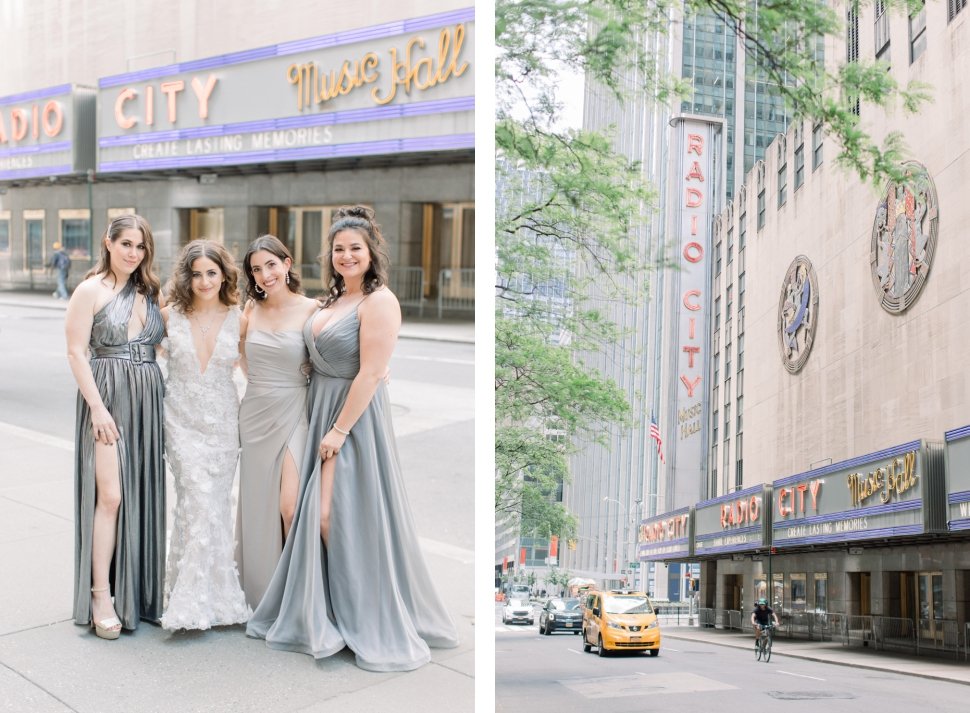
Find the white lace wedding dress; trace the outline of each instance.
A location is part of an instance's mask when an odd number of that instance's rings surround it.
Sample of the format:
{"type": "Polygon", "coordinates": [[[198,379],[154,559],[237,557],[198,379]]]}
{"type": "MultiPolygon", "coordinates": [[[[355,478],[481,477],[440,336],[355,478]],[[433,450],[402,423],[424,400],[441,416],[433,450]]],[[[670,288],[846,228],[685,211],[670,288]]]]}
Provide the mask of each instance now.
{"type": "Polygon", "coordinates": [[[238,357],[239,309],[231,308],[217,335],[214,351],[203,373],[194,346],[189,318],[171,308],[168,320],[168,372],[164,401],[166,445],[165,454],[174,482],[177,497],[166,572],[166,608],[160,624],[167,630],[190,629],[204,630],[212,627],[246,622],[251,614],[240,585],[234,558],[233,525],[231,514],[231,492],[239,451],[238,418],[239,399],[233,379],[233,366],[238,357]]]}

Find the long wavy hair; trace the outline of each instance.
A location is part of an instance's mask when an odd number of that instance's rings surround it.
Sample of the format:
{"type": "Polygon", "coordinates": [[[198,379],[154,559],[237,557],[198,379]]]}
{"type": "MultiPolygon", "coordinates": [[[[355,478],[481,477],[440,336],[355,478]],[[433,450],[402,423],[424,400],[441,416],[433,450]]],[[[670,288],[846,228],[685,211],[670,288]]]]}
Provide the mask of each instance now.
{"type": "Polygon", "coordinates": [[[339,233],[346,230],[356,231],[364,240],[370,254],[370,263],[362,282],[362,291],[366,294],[372,293],[388,282],[389,260],[386,249],[386,244],[378,224],[374,221],[375,215],[372,209],[362,206],[345,206],[337,209],[326,240],[324,253],[320,256],[323,282],[325,291],[319,298],[323,307],[329,306],[343,294],[346,288],[343,277],[333,269],[332,259],[334,238],[339,233]]]}
{"type": "Polygon", "coordinates": [[[200,258],[206,258],[214,262],[221,271],[224,279],[219,291],[219,300],[229,308],[239,303],[239,270],[229,252],[220,244],[208,239],[197,239],[187,244],[180,252],[174,268],[168,292],[168,302],[185,315],[193,311],[194,293],[192,289],[193,264],[200,258]]]}
{"type": "Polygon", "coordinates": [[[113,219],[109,224],[100,241],[101,249],[98,262],[85,276],[85,278],[95,275],[109,274],[111,270],[110,255],[106,241],[116,242],[124,231],[130,229],[138,230],[142,235],[145,248],[145,255],[138,267],[128,279],[134,281],[137,292],[151,298],[157,298],[160,292],[160,281],[154,270],[153,262],[155,253],[155,246],[151,229],[147,221],[139,215],[133,214],[124,214],[113,219]]]}
{"type": "Polygon", "coordinates": [[[275,235],[265,234],[255,239],[250,245],[244,257],[243,265],[247,281],[247,295],[254,300],[260,301],[266,298],[265,293],[257,293],[256,288],[257,284],[252,272],[251,259],[254,253],[261,251],[267,251],[279,258],[281,262],[288,259],[292,262],[288,273],[289,279],[287,286],[292,293],[302,294],[301,282],[299,274],[294,268],[293,257],[287,248],[275,235]]]}

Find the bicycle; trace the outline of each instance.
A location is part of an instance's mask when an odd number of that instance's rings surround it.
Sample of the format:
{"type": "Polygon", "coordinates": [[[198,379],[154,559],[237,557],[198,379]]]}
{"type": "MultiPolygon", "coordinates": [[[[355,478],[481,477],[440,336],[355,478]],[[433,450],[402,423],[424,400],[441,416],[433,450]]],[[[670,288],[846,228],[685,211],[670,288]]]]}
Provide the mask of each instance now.
{"type": "Polygon", "coordinates": [[[772,631],[775,625],[769,624],[761,627],[756,646],[756,658],[759,662],[763,659],[766,664],[771,658],[772,641],[772,631]]]}

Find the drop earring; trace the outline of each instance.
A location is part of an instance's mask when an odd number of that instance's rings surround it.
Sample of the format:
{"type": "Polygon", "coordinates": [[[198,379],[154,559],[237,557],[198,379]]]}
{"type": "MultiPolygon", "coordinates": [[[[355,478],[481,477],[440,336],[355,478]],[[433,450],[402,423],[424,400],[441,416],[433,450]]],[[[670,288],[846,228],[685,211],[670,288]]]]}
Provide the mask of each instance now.
{"type": "Polygon", "coordinates": [[[286,284],[289,285],[290,283],[290,274],[291,273],[287,272],[285,280],[286,284]]]}
{"type": "Polygon", "coordinates": [[[255,291],[257,295],[262,296],[266,295],[265,290],[261,289],[257,282],[257,284],[255,284],[254,292],[255,291]]]}

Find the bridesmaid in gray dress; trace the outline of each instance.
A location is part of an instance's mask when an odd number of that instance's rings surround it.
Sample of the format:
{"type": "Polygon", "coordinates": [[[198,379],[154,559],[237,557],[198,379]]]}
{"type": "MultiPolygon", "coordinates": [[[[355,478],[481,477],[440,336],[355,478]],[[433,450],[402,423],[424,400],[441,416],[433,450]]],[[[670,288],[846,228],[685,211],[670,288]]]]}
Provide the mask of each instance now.
{"type": "Polygon", "coordinates": [[[159,282],[152,269],[154,246],[150,225],[138,215],[126,215],[113,219],[101,241],[100,262],[73,293],[65,315],[69,364],[78,385],[75,463],[75,545],[74,623],[94,626],[99,638],[117,639],[122,628],[135,630],[140,619],[156,622],[161,617],[165,558],[165,498],[163,454],[162,376],[155,361],[155,348],[165,333],[158,306],[159,282]]]}
{"type": "Polygon", "coordinates": [[[309,432],[296,515],[278,567],[263,599],[247,626],[247,635],[264,638],[270,647],[303,652],[322,659],[348,646],[355,654],[358,666],[371,671],[400,671],[416,669],[430,660],[429,646],[454,648],[458,643],[456,628],[438,596],[420,550],[405,491],[390,416],[391,409],[383,377],[396,342],[401,316],[397,299],[386,287],[387,261],[380,232],[368,208],[341,208],[329,234],[323,262],[328,295],[303,330],[313,368],[309,397],[309,432]]]}
{"type": "Polygon", "coordinates": [[[299,478],[298,465],[303,457],[307,432],[306,403],[307,378],[303,370],[307,357],[301,328],[317,305],[316,301],[301,295],[299,274],[292,269],[292,256],[280,240],[273,235],[263,235],[251,244],[244,258],[249,300],[240,325],[241,352],[247,376],[247,389],[240,406],[239,425],[241,447],[239,497],[237,513],[236,560],[248,604],[255,609],[262,597],[277,564],[292,517],[299,478]]]}

